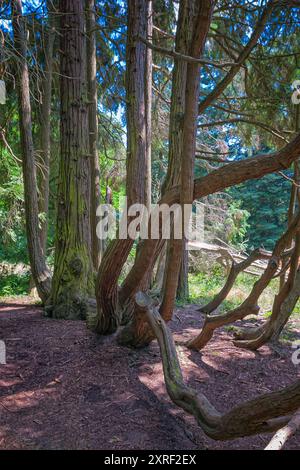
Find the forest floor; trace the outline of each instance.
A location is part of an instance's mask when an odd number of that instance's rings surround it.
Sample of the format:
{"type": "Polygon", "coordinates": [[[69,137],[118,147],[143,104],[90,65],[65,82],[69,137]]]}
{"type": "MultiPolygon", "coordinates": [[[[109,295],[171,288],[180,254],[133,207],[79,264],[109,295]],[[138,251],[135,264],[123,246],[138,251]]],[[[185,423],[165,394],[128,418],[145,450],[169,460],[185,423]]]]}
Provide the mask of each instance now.
{"type": "MultiPolygon", "coordinates": [[[[53,320],[42,317],[42,309],[22,299],[0,305],[0,340],[5,340],[7,351],[7,365],[0,365],[0,449],[137,449],[160,450],[227,449],[263,449],[270,440],[271,435],[262,435],[225,442],[216,442],[205,436],[193,418],[175,406],[170,400],[165,389],[158,345],[154,341],[148,348],[138,351],[118,346],[114,337],[98,337],[86,329],[84,322],[53,320]]],[[[201,353],[193,352],[185,348],[182,343],[196,334],[202,322],[201,317],[194,304],[176,310],[171,326],[178,346],[178,353],[187,383],[205,394],[220,411],[224,412],[242,401],[285,386],[300,377],[300,367],[293,364],[291,358],[294,349],[285,341],[273,351],[267,345],[256,352],[237,349],[231,343],[232,328],[223,329],[216,332],[213,339],[201,353]]],[[[300,317],[292,321],[283,338],[291,341],[300,339],[300,317]]],[[[286,449],[300,449],[300,432],[286,444],[286,449]]]]}

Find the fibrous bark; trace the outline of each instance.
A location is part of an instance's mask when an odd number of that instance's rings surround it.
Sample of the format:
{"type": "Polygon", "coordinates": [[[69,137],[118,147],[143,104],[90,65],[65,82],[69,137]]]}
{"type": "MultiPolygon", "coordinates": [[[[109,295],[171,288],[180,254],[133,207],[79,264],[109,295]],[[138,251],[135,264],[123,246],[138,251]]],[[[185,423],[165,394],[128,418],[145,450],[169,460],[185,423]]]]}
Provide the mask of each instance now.
{"type": "Polygon", "coordinates": [[[184,247],[183,247],[181,264],[178,281],[178,285],[176,295],[177,300],[183,302],[188,300],[189,298],[189,285],[188,281],[189,267],[189,251],[187,247],[187,240],[184,240],[184,247]]]}
{"type": "Polygon", "coordinates": [[[12,0],[11,4],[12,8],[14,40],[15,48],[18,53],[18,86],[19,116],[21,143],[25,209],[26,223],[26,231],[29,257],[32,275],[39,295],[42,301],[46,302],[49,296],[51,285],[51,275],[46,263],[42,246],[39,234],[39,215],[36,170],[32,132],[32,125],[30,95],[29,78],[28,67],[26,58],[27,52],[27,45],[25,25],[22,15],[22,4],[21,0],[12,0]]]}
{"type": "MultiPolygon", "coordinates": [[[[127,172],[126,191],[128,207],[136,203],[147,203],[146,197],[149,193],[149,180],[146,188],[144,174],[150,170],[148,161],[150,153],[148,140],[150,136],[146,123],[149,122],[149,98],[148,80],[151,80],[149,62],[145,45],[140,42],[136,42],[136,38],[140,35],[144,37],[148,36],[151,23],[148,19],[148,12],[151,7],[149,0],[129,0],[128,7],[127,41],[126,52],[126,98],[127,104],[126,108],[127,124],[127,172]]],[[[124,239],[117,239],[113,241],[105,252],[99,269],[96,288],[97,306],[98,310],[97,317],[89,320],[90,326],[100,334],[109,334],[115,332],[121,321],[121,311],[118,298],[118,281],[121,271],[133,245],[134,240],[128,237],[124,239]]]]}
{"type": "Polygon", "coordinates": [[[90,186],[91,160],[89,154],[88,119],[85,55],[85,33],[83,1],[60,0],[59,8],[60,16],[60,48],[61,52],[60,71],[61,152],[59,170],[57,221],[56,232],[54,272],[51,295],[48,308],[53,317],[60,318],[76,319],[85,318],[87,311],[87,299],[93,294],[94,286],[94,275],[91,254],[90,203],[90,186]]]}
{"type": "Polygon", "coordinates": [[[54,52],[55,30],[55,2],[47,0],[48,22],[44,36],[45,50],[45,68],[43,72],[42,91],[42,102],[40,108],[40,153],[42,170],[40,171],[39,184],[39,211],[44,215],[40,223],[40,240],[44,255],[46,255],[48,226],[49,193],[50,158],[51,144],[51,113],[52,91],[53,65],[54,60],[53,56],[54,52]]]}
{"type": "MultiPolygon", "coordinates": [[[[203,177],[199,178],[194,181],[194,199],[198,199],[202,197],[222,191],[225,189],[249,180],[260,178],[268,174],[281,170],[288,169],[292,163],[300,157],[300,134],[298,134],[291,142],[278,151],[266,154],[260,154],[255,157],[227,164],[203,177]]],[[[124,283],[126,286],[126,292],[123,296],[133,296],[139,289],[139,285],[156,251],[159,240],[148,239],[143,242],[139,255],[128,275],[124,283]]],[[[180,186],[176,186],[166,192],[158,204],[167,204],[171,205],[180,202],[180,186]]]]}
{"type": "MultiPolygon", "coordinates": [[[[233,343],[239,347],[256,350],[268,341],[277,339],[292,313],[294,309],[299,296],[299,272],[298,272],[300,252],[300,244],[299,223],[296,221],[299,220],[300,214],[298,213],[293,219],[287,232],[294,230],[295,240],[295,244],[291,258],[290,264],[290,268],[287,280],[281,287],[278,294],[275,296],[272,309],[272,313],[269,319],[261,326],[255,329],[243,330],[236,333],[237,340],[233,343]]],[[[291,243],[291,239],[287,241],[287,247],[291,243]]]]}

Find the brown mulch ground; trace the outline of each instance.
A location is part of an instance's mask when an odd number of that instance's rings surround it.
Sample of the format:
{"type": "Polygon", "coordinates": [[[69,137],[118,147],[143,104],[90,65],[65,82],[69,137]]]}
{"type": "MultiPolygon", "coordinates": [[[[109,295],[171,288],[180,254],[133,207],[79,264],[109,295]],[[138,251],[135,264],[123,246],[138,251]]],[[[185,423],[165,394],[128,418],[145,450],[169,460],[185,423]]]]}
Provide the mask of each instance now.
{"type": "MultiPolygon", "coordinates": [[[[0,306],[0,338],[7,343],[7,364],[0,366],[0,449],[138,449],[161,450],[226,449],[263,449],[270,439],[270,434],[226,442],[216,442],[206,437],[192,418],[172,404],[165,391],[158,347],[156,341],[143,351],[130,350],[117,345],[114,337],[98,337],[86,329],[84,322],[60,321],[43,318],[39,307],[17,302],[0,306]]],[[[202,318],[194,306],[177,309],[172,326],[178,346],[178,352],[186,380],[193,387],[204,392],[221,412],[240,402],[291,383],[300,375],[300,366],[293,365],[291,358],[293,348],[284,345],[275,351],[266,346],[257,353],[237,349],[231,344],[228,330],[218,331],[211,342],[201,353],[192,352],[179,344],[197,333],[202,318]]],[[[299,432],[286,445],[286,449],[300,449],[299,432]]],[[[300,337],[296,328],[296,336],[300,337]]]]}

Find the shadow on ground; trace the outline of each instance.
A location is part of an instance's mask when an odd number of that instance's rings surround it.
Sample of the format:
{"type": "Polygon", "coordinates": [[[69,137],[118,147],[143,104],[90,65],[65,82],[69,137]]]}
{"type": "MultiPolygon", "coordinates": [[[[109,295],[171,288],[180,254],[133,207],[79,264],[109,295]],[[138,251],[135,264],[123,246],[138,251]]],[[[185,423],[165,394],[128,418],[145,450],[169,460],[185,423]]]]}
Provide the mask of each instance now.
{"type": "MultiPolygon", "coordinates": [[[[86,329],[84,322],[52,320],[42,317],[41,309],[34,306],[15,304],[0,306],[0,339],[5,341],[7,349],[7,365],[0,365],[0,449],[147,449],[151,450],[208,449],[263,449],[272,436],[265,435],[225,442],[216,442],[206,437],[191,417],[171,403],[165,390],[158,346],[156,341],[143,351],[134,351],[117,345],[114,337],[98,337],[86,329]]],[[[196,334],[202,321],[195,307],[177,309],[172,326],[185,379],[189,385],[203,392],[220,411],[225,411],[240,402],[265,392],[277,389],[294,381],[300,374],[300,366],[296,367],[291,360],[292,348],[286,344],[281,347],[280,352],[264,347],[257,353],[237,349],[230,343],[231,332],[227,330],[217,331],[213,339],[201,353],[188,351],[182,343],[196,334]]],[[[299,448],[299,433],[288,442],[287,449],[299,448]]],[[[292,333],[297,335],[299,330],[293,329],[292,333]]]]}

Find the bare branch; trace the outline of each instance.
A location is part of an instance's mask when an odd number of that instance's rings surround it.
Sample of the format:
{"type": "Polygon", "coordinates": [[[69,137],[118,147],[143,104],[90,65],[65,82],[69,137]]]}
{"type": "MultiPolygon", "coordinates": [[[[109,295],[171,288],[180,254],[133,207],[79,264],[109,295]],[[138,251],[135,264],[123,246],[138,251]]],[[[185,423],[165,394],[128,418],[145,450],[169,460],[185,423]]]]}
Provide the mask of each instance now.
{"type": "Polygon", "coordinates": [[[236,75],[239,71],[242,65],[248,57],[256,45],[274,8],[274,4],[271,0],[265,8],[250,38],[248,43],[238,56],[237,62],[229,71],[225,76],[216,86],[209,95],[206,96],[199,105],[199,114],[202,114],[223,92],[231,82],[236,75]]]}
{"type": "Polygon", "coordinates": [[[155,51],[173,58],[177,60],[185,61],[190,63],[194,63],[211,66],[218,68],[231,67],[238,65],[236,63],[230,62],[219,63],[217,62],[190,56],[179,53],[174,50],[169,49],[159,46],[155,45],[151,42],[144,38],[139,36],[135,39],[145,44],[149,48],[155,51]]]}
{"type": "Polygon", "coordinates": [[[279,430],[274,436],[268,445],[265,449],[266,450],[281,450],[284,446],[287,440],[292,436],[293,436],[300,426],[300,410],[298,410],[293,416],[286,426],[279,430]]]}
{"type": "Polygon", "coordinates": [[[153,305],[151,297],[139,292],[136,296],[136,302],[139,308],[144,310],[145,315],[158,341],[161,353],[165,381],[168,394],[174,403],[195,417],[199,425],[206,434],[213,439],[224,440],[266,432],[271,432],[273,428],[277,430],[289,421],[288,415],[298,409],[300,405],[300,379],[291,385],[279,391],[265,394],[241,404],[222,415],[210,402],[205,395],[187,386],[184,382],[181,369],[172,335],[157,308],[153,305]]]}

